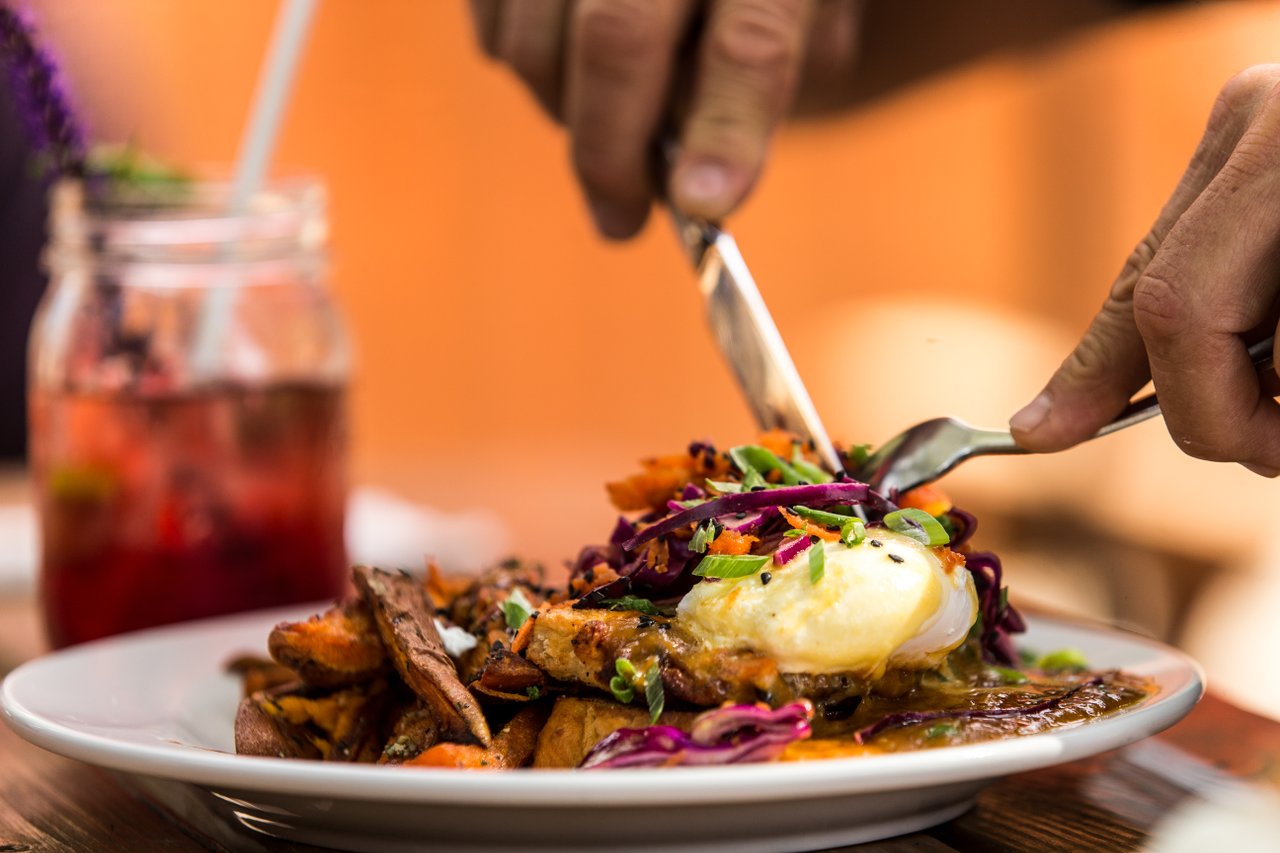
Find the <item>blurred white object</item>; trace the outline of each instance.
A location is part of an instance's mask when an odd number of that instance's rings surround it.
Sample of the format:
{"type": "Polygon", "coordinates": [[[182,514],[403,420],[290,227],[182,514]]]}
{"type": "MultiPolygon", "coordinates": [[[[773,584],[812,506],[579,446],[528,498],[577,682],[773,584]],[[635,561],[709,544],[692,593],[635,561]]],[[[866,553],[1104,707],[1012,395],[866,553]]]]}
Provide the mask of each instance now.
{"type": "Polygon", "coordinates": [[[0,595],[10,595],[24,593],[33,586],[39,554],[39,526],[33,507],[26,503],[0,504],[0,595]]]}
{"type": "MultiPolygon", "coordinates": [[[[1280,620],[1276,620],[1276,609],[1280,599],[1280,540],[1266,533],[1268,527],[1258,526],[1254,536],[1264,545],[1258,557],[1212,579],[1192,606],[1181,645],[1200,660],[1210,673],[1217,693],[1245,709],[1280,720],[1280,682],[1265,673],[1266,661],[1271,661],[1280,645],[1280,620]]],[[[1255,478],[1272,486],[1272,482],[1255,478]]]]}
{"type": "Polygon", "coordinates": [[[1144,849],[1145,853],[1201,853],[1208,850],[1230,851],[1236,853],[1270,853],[1277,849],[1277,840],[1280,836],[1280,796],[1275,791],[1259,788],[1239,786],[1214,791],[1203,799],[1189,799],[1158,823],[1144,849]]]}
{"type": "Polygon", "coordinates": [[[471,573],[478,572],[507,556],[508,534],[499,516],[491,511],[474,510],[457,513],[446,513],[408,501],[385,490],[369,487],[353,489],[348,501],[345,534],[348,557],[354,563],[421,571],[427,559],[435,560],[445,571],[471,573]]]}

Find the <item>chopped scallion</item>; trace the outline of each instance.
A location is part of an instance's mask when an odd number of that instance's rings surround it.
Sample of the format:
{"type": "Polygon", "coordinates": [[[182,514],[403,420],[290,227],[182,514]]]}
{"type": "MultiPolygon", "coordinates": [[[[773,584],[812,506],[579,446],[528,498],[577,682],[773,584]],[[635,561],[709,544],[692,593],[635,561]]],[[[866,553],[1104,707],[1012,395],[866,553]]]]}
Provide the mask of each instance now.
{"type": "Polygon", "coordinates": [[[651,724],[656,724],[664,710],[665,698],[660,669],[660,662],[655,660],[647,670],[645,676],[645,696],[650,714],[651,724]]]}
{"type": "Polygon", "coordinates": [[[749,576],[759,571],[771,558],[767,555],[711,555],[703,558],[693,572],[694,576],[729,579],[749,576]]]}
{"type": "Polygon", "coordinates": [[[809,550],[809,556],[808,560],[809,568],[809,576],[811,584],[816,584],[823,578],[825,571],[825,551],[821,541],[813,544],[809,550]]]}
{"type": "Polygon", "coordinates": [[[743,484],[733,482],[712,480],[708,479],[705,483],[720,494],[734,494],[743,492],[743,484]]]}
{"type": "Polygon", "coordinates": [[[709,544],[716,538],[718,531],[714,521],[708,521],[707,523],[698,527],[690,541],[689,549],[696,553],[705,553],[709,544]]]}

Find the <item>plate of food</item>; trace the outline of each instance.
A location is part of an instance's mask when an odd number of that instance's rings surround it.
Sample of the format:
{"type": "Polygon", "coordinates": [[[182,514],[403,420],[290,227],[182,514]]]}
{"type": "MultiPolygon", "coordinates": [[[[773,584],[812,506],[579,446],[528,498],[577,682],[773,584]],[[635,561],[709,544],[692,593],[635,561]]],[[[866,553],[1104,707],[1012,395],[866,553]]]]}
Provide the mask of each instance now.
{"type": "Polygon", "coordinates": [[[887,496],[822,469],[809,449],[777,433],[725,451],[697,442],[683,453],[647,460],[641,473],[608,486],[622,517],[604,545],[586,547],[554,583],[539,566],[511,559],[473,578],[453,578],[432,567],[423,577],[356,566],[350,598],[309,608],[258,612],[157,629],[86,644],[25,664],[4,680],[0,702],[8,723],[31,742],[73,758],[156,780],[199,786],[228,818],[276,837],[354,850],[590,849],[810,850],[866,841],[927,827],[962,813],[989,781],[1123,746],[1169,727],[1189,711],[1203,691],[1196,663],[1170,647],[1104,627],[1020,615],[1009,599],[999,560],[971,544],[976,522],[934,488],[887,496]]]}

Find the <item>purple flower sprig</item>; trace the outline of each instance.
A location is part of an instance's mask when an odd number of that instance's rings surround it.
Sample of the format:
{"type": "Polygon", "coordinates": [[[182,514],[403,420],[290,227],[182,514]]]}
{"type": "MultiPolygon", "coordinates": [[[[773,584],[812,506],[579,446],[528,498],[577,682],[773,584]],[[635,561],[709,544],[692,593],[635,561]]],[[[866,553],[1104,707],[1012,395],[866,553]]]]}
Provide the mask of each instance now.
{"type": "Polygon", "coordinates": [[[86,151],[83,134],[59,79],[57,66],[46,52],[37,47],[31,27],[16,12],[0,2],[0,65],[6,66],[10,83],[25,130],[33,147],[41,156],[47,169],[55,176],[82,176],[85,170],[86,151]]]}

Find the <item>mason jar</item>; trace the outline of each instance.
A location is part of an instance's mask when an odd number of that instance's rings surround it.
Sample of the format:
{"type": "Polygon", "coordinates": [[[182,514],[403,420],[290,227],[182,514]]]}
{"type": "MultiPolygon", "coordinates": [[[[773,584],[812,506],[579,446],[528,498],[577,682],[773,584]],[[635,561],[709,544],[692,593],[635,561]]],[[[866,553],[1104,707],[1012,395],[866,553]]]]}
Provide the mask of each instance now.
{"type": "Polygon", "coordinates": [[[47,259],[51,282],[32,325],[29,403],[32,475],[42,534],[40,595],[49,641],[58,647],[145,627],[242,610],[337,597],[344,592],[347,572],[343,535],[347,422],[344,401],[350,361],[348,341],[327,284],[327,199],[319,182],[302,179],[271,184],[233,214],[229,185],[209,182],[176,183],[156,192],[65,181],[54,188],[47,259]]]}

